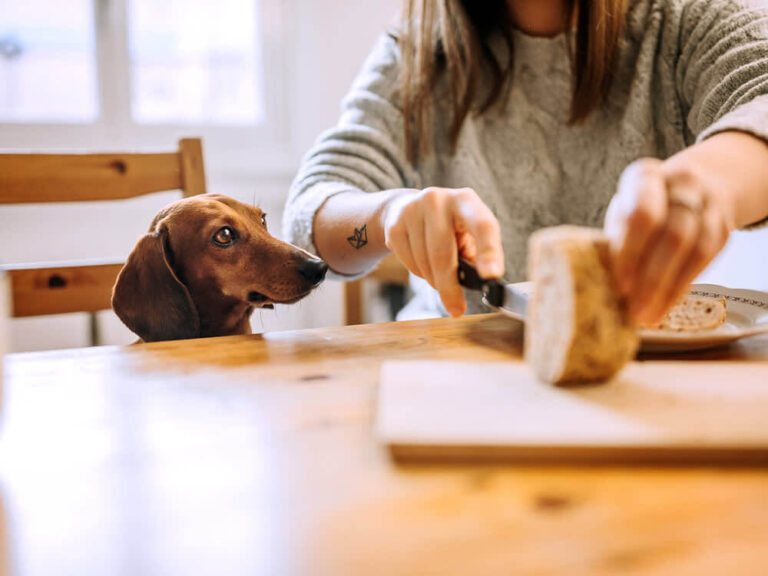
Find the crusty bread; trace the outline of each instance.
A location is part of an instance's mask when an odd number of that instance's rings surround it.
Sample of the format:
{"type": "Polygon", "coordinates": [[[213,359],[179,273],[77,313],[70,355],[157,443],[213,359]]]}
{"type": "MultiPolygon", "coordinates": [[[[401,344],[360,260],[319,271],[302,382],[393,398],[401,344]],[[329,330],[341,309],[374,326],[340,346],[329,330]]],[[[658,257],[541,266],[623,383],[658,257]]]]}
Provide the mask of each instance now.
{"type": "Polygon", "coordinates": [[[546,382],[561,383],[609,379],[634,357],[639,345],[639,340],[635,326],[627,317],[621,302],[613,288],[609,271],[609,249],[607,240],[600,230],[571,226],[562,226],[539,230],[531,236],[529,243],[529,277],[534,283],[534,292],[528,306],[525,339],[525,353],[538,378],[546,382]]]}
{"type": "Polygon", "coordinates": [[[725,298],[711,298],[688,295],[674,306],[660,323],[647,328],[680,332],[691,332],[715,329],[724,323],[726,318],[726,303],[725,298]]]}

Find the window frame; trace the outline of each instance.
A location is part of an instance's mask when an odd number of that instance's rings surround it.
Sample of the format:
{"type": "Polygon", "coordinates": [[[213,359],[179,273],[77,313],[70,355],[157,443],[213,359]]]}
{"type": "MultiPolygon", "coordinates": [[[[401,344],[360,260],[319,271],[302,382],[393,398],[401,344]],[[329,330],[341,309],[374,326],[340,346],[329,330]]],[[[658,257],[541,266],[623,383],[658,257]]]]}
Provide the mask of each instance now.
{"type": "Polygon", "coordinates": [[[38,122],[0,122],[0,149],[19,150],[97,150],[166,149],[182,137],[194,136],[203,138],[207,166],[230,173],[256,174],[273,173],[283,174],[293,169],[287,103],[287,63],[290,56],[286,39],[289,32],[286,16],[289,8],[285,0],[260,0],[259,22],[262,42],[257,49],[263,66],[263,120],[258,124],[246,126],[199,124],[138,124],[131,118],[131,88],[128,34],[127,0],[92,0],[96,42],[96,61],[99,113],[93,122],[60,123],[38,122]]]}

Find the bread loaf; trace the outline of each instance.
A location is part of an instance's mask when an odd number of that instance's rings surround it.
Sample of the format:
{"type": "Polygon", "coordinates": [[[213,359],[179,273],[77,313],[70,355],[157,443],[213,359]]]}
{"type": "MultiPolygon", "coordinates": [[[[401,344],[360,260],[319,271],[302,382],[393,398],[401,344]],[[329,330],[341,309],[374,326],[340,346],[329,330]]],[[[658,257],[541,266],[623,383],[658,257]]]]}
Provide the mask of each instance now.
{"type": "Polygon", "coordinates": [[[541,229],[532,235],[529,242],[529,277],[534,283],[534,292],[528,306],[525,337],[525,355],[539,379],[552,383],[563,383],[609,379],[634,357],[640,344],[635,325],[629,321],[618,295],[613,289],[609,269],[609,243],[600,230],[570,226],[541,229]]]}
{"type": "Polygon", "coordinates": [[[688,295],[675,305],[658,325],[647,327],[652,329],[682,332],[691,332],[715,329],[724,323],[726,319],[726,302],[724,297],[716,298],[701,297],[688,295]]]}

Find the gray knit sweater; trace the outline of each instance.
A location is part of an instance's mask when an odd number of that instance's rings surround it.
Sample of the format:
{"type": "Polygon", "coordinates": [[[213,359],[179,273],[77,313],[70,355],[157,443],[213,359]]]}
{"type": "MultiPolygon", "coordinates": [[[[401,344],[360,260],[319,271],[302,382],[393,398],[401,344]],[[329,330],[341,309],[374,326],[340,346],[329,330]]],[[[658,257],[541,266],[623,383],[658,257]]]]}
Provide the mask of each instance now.
{"type": "MultiPolygon", "coordinates": [[[[540,227],[567,223],[600,227],[622,170],[639,157],[665,158],[698,141],[725,130],[742,130],[768,140],[768,0],[637,0],[631,3],[621,44],[616,81],[607,102],[581,125],[567,126],[571,81],[566,37],[538,38],[514,33],[514,77],[503,103],[482,116],[468,116],[453,154],[447,136],[447,115],[438,91],[430,154],[415,168],[405,159],[402,116],[397,88],[399,49],[388,34],[380,39],[344,101],[338,126],[322,134],[305,158],[291,190],[284,215],[283,232],[286,239],[316,254],[312,230],[314,213],[333,194],[354,190],[369,192],[395,188],[472,187],[489,206],[501,224],[508,282],[525,280],[527,236],[540,227]]],[[[424,315],[445,313],[436,295],[424,282],[409,309],[424,315]]],[[[470,312],[483,310],[475,295],[468,295],[470,312]]]]}

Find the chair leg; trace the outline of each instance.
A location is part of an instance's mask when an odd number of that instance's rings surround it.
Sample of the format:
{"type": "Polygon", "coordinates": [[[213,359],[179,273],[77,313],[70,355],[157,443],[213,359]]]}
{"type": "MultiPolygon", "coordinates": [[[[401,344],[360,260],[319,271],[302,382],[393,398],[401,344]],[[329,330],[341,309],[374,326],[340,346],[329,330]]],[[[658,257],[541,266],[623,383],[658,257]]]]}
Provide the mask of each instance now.
{"type": "Polygon", "coordinates": [[[100,335],[100,331],[98,321],[98,317],[96,312],[90,312],[89,315],[89,346],[98,346],[101,340],[100,335]]]}
{"type": "Polygon", "coordinates": [[[344,286],[344,303],[345,307],[344,314],[344,325],[355,325],[363,323],[362,296],[362,279],[350,282],[346,282],[344,286]]]}

